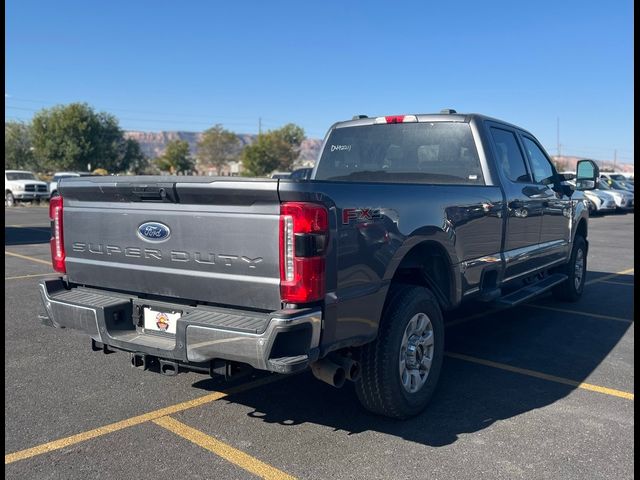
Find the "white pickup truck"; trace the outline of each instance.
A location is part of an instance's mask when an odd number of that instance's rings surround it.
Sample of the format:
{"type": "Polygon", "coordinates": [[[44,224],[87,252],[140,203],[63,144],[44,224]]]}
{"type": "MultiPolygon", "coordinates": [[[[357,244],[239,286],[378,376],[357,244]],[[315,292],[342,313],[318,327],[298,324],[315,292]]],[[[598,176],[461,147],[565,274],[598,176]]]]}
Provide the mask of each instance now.
{"type": "Polygon", "coordinates": [[[14,206],[19,201],[34,201],[38,204],[41,200],[49,198],[49,192],[47,183],[43,181],[38,180],[34,173],[28,171],[12,170],[5,170],[5,206],[14,206]]]}

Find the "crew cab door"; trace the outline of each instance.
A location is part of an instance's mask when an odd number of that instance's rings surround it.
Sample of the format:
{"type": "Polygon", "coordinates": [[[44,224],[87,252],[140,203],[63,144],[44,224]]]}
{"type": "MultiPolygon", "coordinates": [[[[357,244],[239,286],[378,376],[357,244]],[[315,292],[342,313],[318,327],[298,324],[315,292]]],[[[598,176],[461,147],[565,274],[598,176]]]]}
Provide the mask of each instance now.
{"type": "Polygon", "coordinates": [[[506,215],[505,237],[503,247],[505,266],[503,281],[507,281],[534,270],[543,264],[540,251],[540,234],[542,227],[543,211],[544,205],[548,200],[547,188],[534,182],[528,167],[523,148],[516,131],[508,126],[487,121],[489,129],[494,157],[504,190],[507,204],[506,215]]]}
{"type": "Polygon", "coordinates": [[[520,135],[529,164],[534,181],[540,190],[540,195],[544,200],[542,204],[542,227],[540,235],[540,254],[544,256],[546,263],[562,260],[569,254],[571,237],[570,237],[572,206],[570,198],[558,183],[558,175],[553,165],[542,148],[533,137],[525,133],[521,133],[520,135]]]}

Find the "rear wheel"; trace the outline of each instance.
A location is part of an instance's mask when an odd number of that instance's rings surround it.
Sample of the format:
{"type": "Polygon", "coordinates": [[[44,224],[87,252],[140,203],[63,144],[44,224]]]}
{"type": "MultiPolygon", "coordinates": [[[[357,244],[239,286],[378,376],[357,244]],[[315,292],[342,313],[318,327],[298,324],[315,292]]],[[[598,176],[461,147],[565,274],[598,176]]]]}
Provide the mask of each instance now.
{"type": "Polygon", "coordinates": [[[5,206],[6,206],[10,207],[15,206],[15,200],[14,195],[10,192],[6,192],[5,195],[5,206]]]}
{"type": "Polygon", "coordinates": [[[586,278],[587,260],[587,245],[585,239],[581,236],[576,236],[574,242],[570,260],[559,272],[567,274],[567,280],[553,289],[553,294],[555,298],[562,301],[575,302],[580,298],[583,292],[586,278]]]}
{"type": "Polygon", "coordinates": [[[361,378],[356,384],[356,393],[363,406],[371,412],[393,418],[404,419],[420,413],[426,406],[434,393],[439,377],[443,359],[444,341],[444,329],[441,311],[436,299],[430,291],[422,287],[402,285],[392,297],[384,312],[377,339],[373,342],[362,347],[360,359],[362,370],[361,378]]]}

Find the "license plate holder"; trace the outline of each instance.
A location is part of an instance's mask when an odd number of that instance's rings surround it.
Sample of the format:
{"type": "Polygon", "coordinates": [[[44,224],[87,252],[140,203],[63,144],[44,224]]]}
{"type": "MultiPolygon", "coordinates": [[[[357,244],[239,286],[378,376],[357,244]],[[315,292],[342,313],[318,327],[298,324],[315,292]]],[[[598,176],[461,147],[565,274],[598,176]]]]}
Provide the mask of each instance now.
{"type": "Polygon", "coordinates": [[[145,332],[151,332],[175,335],[176,333],[177,321],[182,317],[182,311],[177,311],[168,309],[156,308],[145,306],[143,310],[143,328],[145,332]]]}

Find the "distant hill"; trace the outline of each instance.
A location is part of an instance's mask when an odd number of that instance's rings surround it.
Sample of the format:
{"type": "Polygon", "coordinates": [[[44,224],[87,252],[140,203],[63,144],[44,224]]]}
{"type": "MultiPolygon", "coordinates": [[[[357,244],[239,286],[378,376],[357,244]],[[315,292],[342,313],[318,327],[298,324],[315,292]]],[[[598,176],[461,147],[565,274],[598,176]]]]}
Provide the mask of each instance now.
{"type": "MultiPolygon", "coordinates": [[[[191,153],[195,156],[197,149],[197,144],[202,135],[202,132],[172,131],[149,132],[135,131],[125,131],[125,137],[134,139],[138,141],[144,154],[149,158],[154,158],[162,155],[168,143],[174,140],[185,140],[189,145],[191,153]]],[[[294,166],[312,166],[315,162],[321,148],[322,140],[318,139],[305,139],[301,146],[300,155],[294,166]]],[[[245,146],[253,143],[258,136],[254,134],[237,134],[240,141],[240,150],[245,146]]]]}
{"type": "MultiPolygon", "coordinates": [[[[622,163],[618,162],[614,165],[613,161],[599,160],[594,159],[598,165],[601,171],[614,171],[630,173],[634,173],[634,164],[622,163]]],[[[552,160],[556,163],[557,168],[561,171],[575,171],[576,167],[578,161],[587,157],[565,156],[551,156],[552,160]]]]}

